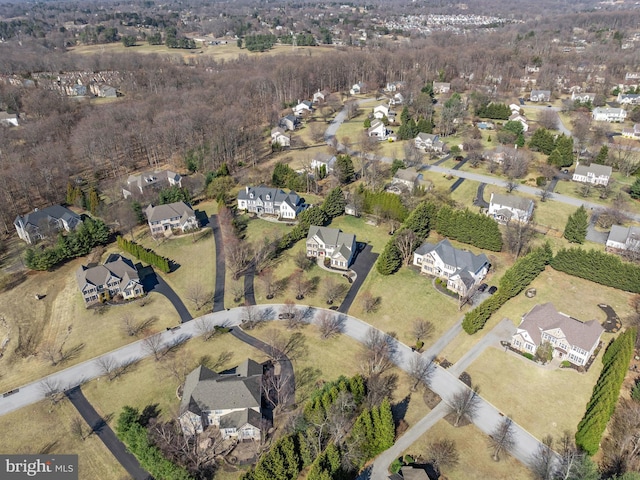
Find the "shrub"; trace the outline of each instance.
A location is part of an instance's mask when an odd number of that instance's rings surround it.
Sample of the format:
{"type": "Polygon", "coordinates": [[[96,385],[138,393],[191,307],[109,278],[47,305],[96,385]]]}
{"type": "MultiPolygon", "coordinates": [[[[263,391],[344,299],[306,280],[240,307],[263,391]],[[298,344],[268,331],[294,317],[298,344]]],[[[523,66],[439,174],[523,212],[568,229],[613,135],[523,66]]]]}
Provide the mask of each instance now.
{"type": "Polygon", "coordinates": [[[536,184],[538,187],[545,186],[547,182],[546,178],[543,176],[540,176],[536,177],[536,184]]]}
{"type": "Polygon", "coordinates": [[[164,273],[170,273],[170,268],[169,261],[168,259],[157,254],[153,251],[142,246],[132,241],[127,240],[120,236],[117,236],[117,244],[120,249],[133,255],[141,261],[157,267],[164,273]]]}
{"type": "Polygon", "coordinates": [[[566,368],[570,368],[572,364],[568,361],[566,360],[561,362],[561,367],[566,368]]]}
{"type": "Polygon", "coordinates": [[[391,464],[389,468],[389,470],[392,474],[396,474],[399,472],[403,465],[403,463],[400,459],[396,458],[391,464]]]}
{"type": "Polygon", "coordinates": [[[524,352],[523,351],[522,356],[530,360],[534,361],[534,355],[530,353],[526,352],[524,352]]]}

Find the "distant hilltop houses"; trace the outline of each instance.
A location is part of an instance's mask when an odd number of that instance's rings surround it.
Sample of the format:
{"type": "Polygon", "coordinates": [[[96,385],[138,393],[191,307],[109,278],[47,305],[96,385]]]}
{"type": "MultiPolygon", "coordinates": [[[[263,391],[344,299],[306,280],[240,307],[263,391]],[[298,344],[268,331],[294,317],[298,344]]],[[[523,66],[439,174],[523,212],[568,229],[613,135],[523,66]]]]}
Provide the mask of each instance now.
{"type": "Polygon", "coordinates": [[[94,96],[104,98],[114,98],[121,94],[118,88],[125,80],[124,76],[121,72],[108,70],[99,72],[77,71],[60,73],[56,72],[33,72],[29,79],[18,75],[0,75],[0,82],[13,86],[32,87],[37,87],[58,92],[65,96],[74,97],[94,96]]]}

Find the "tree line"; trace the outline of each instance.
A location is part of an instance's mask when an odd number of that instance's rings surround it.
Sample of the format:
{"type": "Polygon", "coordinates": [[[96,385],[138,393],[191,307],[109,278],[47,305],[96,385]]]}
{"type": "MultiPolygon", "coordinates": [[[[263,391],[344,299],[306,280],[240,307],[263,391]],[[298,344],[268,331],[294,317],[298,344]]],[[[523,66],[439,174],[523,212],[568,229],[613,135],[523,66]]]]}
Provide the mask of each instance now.
{"type": "Polygon", "coordinates": [[[170,265],[170,261],[166,258],[159,255],[152,250],[142,246],[133,241],[128,240],[119,235],[117,238],[117,244],[120,249],[133,255],[138,259],[145,263],[155,266],[163,272],[168,274],[171,270],[170,265]]]}

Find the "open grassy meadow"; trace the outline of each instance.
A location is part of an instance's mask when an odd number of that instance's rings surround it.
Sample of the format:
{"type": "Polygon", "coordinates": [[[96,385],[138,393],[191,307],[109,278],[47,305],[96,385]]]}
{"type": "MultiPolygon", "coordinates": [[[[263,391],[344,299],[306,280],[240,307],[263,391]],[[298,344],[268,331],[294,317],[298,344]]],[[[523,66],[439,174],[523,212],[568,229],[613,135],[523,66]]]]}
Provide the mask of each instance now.
{"type": "MultiPolygon", "coordinates": [[[[99,438],[95,435],[91,435],[83,440],[74,435],[71,430],[72,419],[82,419],[70,402],[65,399],[53,406],[49,401],[42,401],[0,417],[0,429],[3,433],[2,450],[4,454],[33,454],[37,453],[64,454],[78,454],[80,479],[120,480],[128,477],[126,472],[99,438]]],[[[89,428],[83,420],[83,425],[87,434],[89,428]]]]}
{"type": "Polygon", "coordinates": [[[460,457],[459,462],[455,467],[443,470],[442,474],[449,480],[483,480],[487,479],[502,480],[530,480],[531,472],[520,462],[505,454],[501,456],[500,462],[493,461],[487,440],[487,436],[473,425],[455,428],[445,420],[441,420],[426,432],[404,453],[415,457],[424,456],[428,446],[434,442],[445,439],[454,441],[460,457]]]}

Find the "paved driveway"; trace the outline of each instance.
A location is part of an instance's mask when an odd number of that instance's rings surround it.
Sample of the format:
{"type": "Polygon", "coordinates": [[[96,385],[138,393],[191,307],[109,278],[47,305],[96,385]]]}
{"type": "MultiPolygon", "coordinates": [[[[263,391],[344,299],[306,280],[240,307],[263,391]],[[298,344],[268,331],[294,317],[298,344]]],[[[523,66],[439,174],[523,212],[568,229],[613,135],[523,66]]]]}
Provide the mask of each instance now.
{"type": "Polygon", "coordinates": [[[176,310],[180,318],[181,324],[194,319],[180,298],[176,293],[166,282],[162,277],[154,273],[155,278],[153,281],[152,279],[153,285],[149,291],[158,293],[166,297],[172,304],[176,310]]]}
{"type": "Polygon", "coordinates": [[[216,263],[215,286],[213,300],[213,312],[219,312],[224,310],[225,279],[226,271],[224,259],[224,248],[221,231],[217,215],[212,215],[209,220],[213,233],[215,244],[216,263]]]}
{"type": "Polygon", "coordinates": [[[351,286],[345,298],[338,309],[339,312],[344,313],[348,312],[359,290],[377,259],[378,254],[372,252],[372,246],[367,244],[364,249],[358,253],[351,269],[355,271],[358,276],[351,286]]]}

